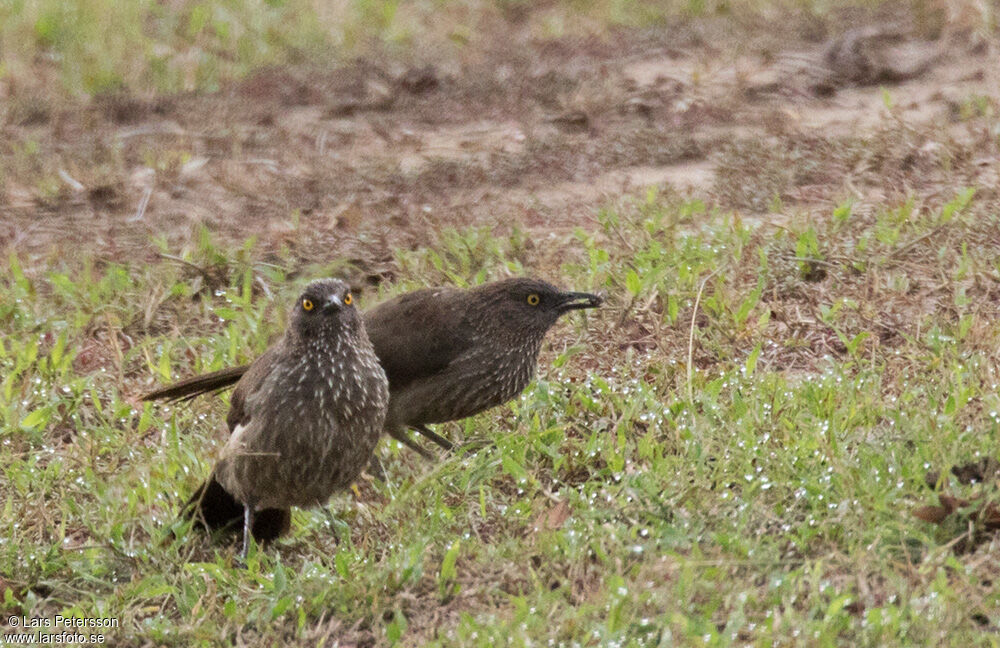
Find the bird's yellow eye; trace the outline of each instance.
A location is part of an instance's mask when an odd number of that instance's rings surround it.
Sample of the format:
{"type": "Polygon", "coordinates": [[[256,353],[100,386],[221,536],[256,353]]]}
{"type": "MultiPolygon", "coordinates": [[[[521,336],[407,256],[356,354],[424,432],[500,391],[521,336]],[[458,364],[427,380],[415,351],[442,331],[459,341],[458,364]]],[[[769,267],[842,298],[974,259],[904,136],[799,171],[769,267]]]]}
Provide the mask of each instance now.
{"type": "Polygon", "coordinates": [[[314,304],[311,300],[306,298],[302,300],[302,308],[306,311],[310,311],[314,308],[314,304]]]}
{"type": "Polygon", "coordinates": [[[539,294],[530,294],[527,298],[527,303],[532,306],[537,306],[540,301],[539,294]]]}
{"type": "Polygon", "coordinates": [[[344,304],[350,306],[353,302],[353,298],[351,293],[347,293],[344,298],[343,301],[344,304]]]}

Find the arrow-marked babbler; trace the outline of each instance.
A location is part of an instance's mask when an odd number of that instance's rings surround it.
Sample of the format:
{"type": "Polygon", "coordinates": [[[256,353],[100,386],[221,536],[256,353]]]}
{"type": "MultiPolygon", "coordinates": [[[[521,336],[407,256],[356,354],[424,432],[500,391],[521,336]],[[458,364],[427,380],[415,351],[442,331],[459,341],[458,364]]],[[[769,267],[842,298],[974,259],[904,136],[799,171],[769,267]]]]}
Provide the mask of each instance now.
{"type": "MultiPolygon", "coordinates": [[[[365,327],[389,381],[390,396],[384,431],[426,457],[430,455],[405,434],[409,426],[448,450],[452,444],[425,426],[465,418],[511,400],[527,386],[533,376],[543,338],[560,316],[573,310],[597,307],[604,301],[602,296],[587,293],[562,291],[542,280],[514,277],[468,289],[430,288],[403,294],[378,305],[364,314],[365,327]]],[[[272,361],[275,350],[270,348],[250,366],[241,366],[197,376],[145,395],[142,400],[187,399],[228,387],[240,379],[231,401],[235,405],[243,399],[243,381],[272,361]]],[[[287,528],[287,511],[275,510],[260,514],[253,530],[257,540],[271,540],[287,528]]],[[[238,505],[218,496],[213,507],[221,526],[239,515],[238,505]]]]}
{"type": "Polygon", "coordinates": [[[226,418],[231,434],[211,475],[188,502],[187,512],[210,528],[227,527],[243,516],[243,543],[241,556],[245,559],[252,534],[262,540],[272,539],[289,527],[291,506],[305,507],[324,504],[335,490],[348,487],[371,459],[382,430],[388,401],[388,383],[346,284],[337,280],[321,280],[309,284],[293,309],[284,337],[248,368],[238,383],[226,418]]]}
{"type": "MultiPolygon", "coordinates": [[[[560,316],[568,311],[597,307],[603,303],[603,297],[589,293],[561,291],[543,280],[516,278],[485,284],[472,289],[432,288],[406,293],[376,306],[364,314],[366,330],[390,382],[390,401],[386,432],[426,457],[427,453],[404,433],[409,426],[448,450],[452,444],[429,429],[425,425],[464,418],[504,403],[520,393],[532,378],[542,338],[560,316]]],[[[243,365],[190,378],[141,396],[143,400],[185,400],[229,387],[247,373],[251,365],[243,365]]],[[[268,362],[269,349],[254,364],[268,362]]]]}

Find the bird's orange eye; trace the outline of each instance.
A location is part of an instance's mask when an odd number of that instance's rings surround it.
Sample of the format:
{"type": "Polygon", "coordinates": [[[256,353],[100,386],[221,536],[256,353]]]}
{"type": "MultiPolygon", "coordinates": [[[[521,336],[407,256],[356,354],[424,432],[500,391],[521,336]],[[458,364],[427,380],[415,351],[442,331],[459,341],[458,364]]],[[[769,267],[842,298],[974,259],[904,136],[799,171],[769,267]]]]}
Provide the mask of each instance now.
{"type": "Polygon", "coordinates": [[[306,298],[302,300],[302,308],[306,311],[311,311],[314,307],[314,305],[312,301],[306,298]]]}
{"type": "Polygon", "coordinates": [[[343,301],[344,304],[350,306],[353,302],[353,298],[351,293],[347,293],[344,298],[343,301]]]}
{"type": "Polygon", "coordinates": [[[532,306],[537,306],[540,301],[539,294],[530,294],[527,298],[527,303],[532,306]]]}

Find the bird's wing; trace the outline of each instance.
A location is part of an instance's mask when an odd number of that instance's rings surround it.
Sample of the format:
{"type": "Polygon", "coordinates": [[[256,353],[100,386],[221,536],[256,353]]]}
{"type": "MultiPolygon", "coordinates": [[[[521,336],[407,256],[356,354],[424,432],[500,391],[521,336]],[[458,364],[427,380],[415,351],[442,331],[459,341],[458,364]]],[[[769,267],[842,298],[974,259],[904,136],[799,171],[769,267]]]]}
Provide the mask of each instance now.
{"type": "Polygon", "coordinates": [[[245,426],[249,424],[251,416],[250,410],[247,406],[247,401],[260,387],[276,366],[280,365],[279,358],[283,351],[283,346],[280,342],[268,349],[251,364],[239,380],[232,394],[230,402],[230,408],[226,418],[227,424],[231,433],[238,426],[245,426]]]}
{"type": "Polygon", "coordinates": [[[465,318],[465,292],[448,288],[431,288],[404,294],[368,310],[364,315],[365,327],[388,379],[391,391],[402,389],[414,381],[434,375],[444,370],[453,361],[467,351],[473,342],[474,331],[465,318]]]}

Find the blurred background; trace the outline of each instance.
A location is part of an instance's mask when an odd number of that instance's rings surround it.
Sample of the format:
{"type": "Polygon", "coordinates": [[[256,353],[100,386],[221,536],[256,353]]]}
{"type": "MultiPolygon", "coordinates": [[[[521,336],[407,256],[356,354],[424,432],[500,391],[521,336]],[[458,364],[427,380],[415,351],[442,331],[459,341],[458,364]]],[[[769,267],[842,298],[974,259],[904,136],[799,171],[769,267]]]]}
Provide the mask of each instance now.
{"type": "MultiPolygon", "coordinates": [[[[970,0],[894,2],[631,2],[584,0],[561,2],[312,2],[304,0],[172,2],[96,0],[6,2],[0,9],[0,196],[4,211],[0,244],[41,250],[67,242],[145,248],[151,231],[179,245],[202,223],[225,237],[242,238],[249,228],[271,247],[302,225],[322,239],[347,231],[412,246],[429,227],[545,220],[555,228],[577,224],[588,208],[628,187],[697,187],[722,206],[763,214],[776,197],[805,202],[875,189],[842,183],[844,172],[858,161],[816,152],[819,138],[844,140],[879,121],[883,110],[922,122],[941,118],[954,124],[994,111],[996,3],[970,0]]],[[[888,192],[899,187],[897,179],[878,173],[870,180],[888,192]]],[[[934,155],[932,142],[915,159],[934,155]]]]}

